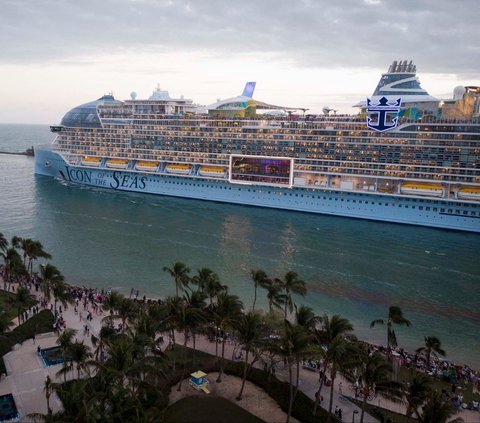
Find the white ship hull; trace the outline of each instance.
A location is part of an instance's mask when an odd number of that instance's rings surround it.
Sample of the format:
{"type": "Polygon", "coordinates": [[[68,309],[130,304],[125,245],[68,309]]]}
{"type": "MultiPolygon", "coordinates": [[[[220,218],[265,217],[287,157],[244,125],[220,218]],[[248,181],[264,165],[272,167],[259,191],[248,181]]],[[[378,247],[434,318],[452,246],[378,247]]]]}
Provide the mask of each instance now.
{"type": "Polygon", "coordinates": [[[71,166],[58,154],[47,148],[35,148],[35,173],[61,179],[74,183],[124,191],[190,198],[272,208],[399,223],[427,226],[439,228],[476,232],[480,233],[480,207],[472,202],[447,199],[430,199],[410,197],[392,194],[333,190],[327,189],[269,187],[235,184],[228,181],[121,170],[88,168],[81,166],[71,166]]]}

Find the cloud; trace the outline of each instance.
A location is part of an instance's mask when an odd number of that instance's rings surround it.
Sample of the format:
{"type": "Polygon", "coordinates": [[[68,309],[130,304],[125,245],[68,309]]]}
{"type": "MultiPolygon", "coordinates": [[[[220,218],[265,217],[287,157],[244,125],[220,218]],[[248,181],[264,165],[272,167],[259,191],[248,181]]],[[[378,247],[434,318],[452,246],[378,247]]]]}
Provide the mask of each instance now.
{"type": "Polygon", "coordinates": [[[305,1],[281,0],[212,0],[204,1],[170,0],[3,0],[0,18],[0,64],[19,64],[60,62],[75,63],[76,57],[95,57],[107,54],[162,54],[178,51],[207,52],[217,57],[228,57],[252,52],[272,54],[278,61],[290,62],[300,67],[335,68],[387,67],[394,59],[412,59],[424,73],[478,74],[480,28],[478,24],[480,13],[477,0],[463,0],[455,3],[450,0],[404,0],[400,2],[375,0],[346,0],[335,2],[328,0],[305,1]]]}

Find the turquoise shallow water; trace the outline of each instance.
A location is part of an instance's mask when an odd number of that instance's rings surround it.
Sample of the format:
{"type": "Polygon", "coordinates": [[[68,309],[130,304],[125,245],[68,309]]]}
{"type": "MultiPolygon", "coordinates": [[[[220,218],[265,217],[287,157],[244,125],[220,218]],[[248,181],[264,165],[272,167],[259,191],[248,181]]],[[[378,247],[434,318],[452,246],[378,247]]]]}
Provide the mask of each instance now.
{"type": "MultiPolygon", "coordinates": [[[[435,335],[440,338],[449,358],[480,367],[480,253],[480,235],[366,221],[139,194],[120,193],[71,185],[33,175],[33,159],[22,156],[0,155],[0,232],[40,239],[53,256],[53,261],[72,283],[115,288],[128,294],[133,286],[142,294],[160,296],[174,293],[174,285],[162,268],[178,260],[186,262],[193,270],[206,265],[216,271],[225,283],[249,305],[254,298],[248,271],[253,268],[263,268],[269,275],[280,276],[292,268],[308,283],[309,293],[302,301],[312,306],[319,313],[340,313],[353,321],[358,336],[376,342],[385,342],[386,328],[368,328],[371,319],[384,317],[390,304],[399,304],[413,324],[412,328],[396,330],[400,344],[410,349],[420,347],[424,336],[435,335]]],[[[0,125],[0,151],[23,151],[33,144],[49,142],[52,138],[46,126],[0,125]]],[[[266,306],[264,296],[260,293],[261,303],[266,306]]]]}

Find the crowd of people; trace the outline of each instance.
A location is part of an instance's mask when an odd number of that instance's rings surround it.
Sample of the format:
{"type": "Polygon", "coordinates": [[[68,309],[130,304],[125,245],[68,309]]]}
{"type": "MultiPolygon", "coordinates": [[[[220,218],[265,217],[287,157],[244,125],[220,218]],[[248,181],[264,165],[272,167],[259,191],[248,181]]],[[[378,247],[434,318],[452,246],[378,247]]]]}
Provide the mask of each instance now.
{"type": "MultiPolygon", "coordinates": [[[[453,362],[431,355],[428,364],[424,355],[407,352],[402,348],[398,348],[393,351],[384,346],[366,343],[369,353],[379,352],[385,355],[392,355],[399,366],[413,369],[418,373],[442,380],[451,384],[451,391],[443,390],[442,394],[450,399],[457,408],[479,409],[479,402],[474,400],[469,403],[465,403],[460,387],[470,382],[473,386],[473,393],[480,391],[480,373],[465,365],[458,365],[453,362]]],[[[79,316],[79,321],[85,321],[84,327],[84,336],[90,336],[90,328],[88,324],[94,317],[103,315],[103,306],[109,299],[110,291],[104,289],[66,285],[67,293],[73,301],[75,315],[79,316]]],[[[55,316],[54,330],[59,332],[67,328],[67,323],[63,317],[61,304],[56,308],[38,293],[40,307],[44,309],[49,308],[55,316]]],[[[323,373],[324,360],[304,359],[301,366],[305,369],[319,372],[320,376],[324,378],[324,386],[330,386],[331,382],[327,374],[323,373]]],[[[228,344],[236,344],[237,340],[233,334],[220,332],[212,323],[212,330],[208,337],[211,342],[221,342],[224,335],[228,344]]],[[[41,282],[37,276],[33,275],[32,277],[24,276],[18,282],[36,293],[42,290],[41,282]]],[[[39,312],[39,306],[35,305],[30,307],[19,316],[20,322],[24,322],[35,314],[39,312]]],[[[139,303],[147,304],[153,302],[162,302],[162,300],[153,300],[145,297],[138,299],[138,292],[132,289],[131,294],[135,294],[132,299],[139,303]]],[[[15,285],[4,282],[4,290],[15,293],[15,285]]],[[[243,360],[243,354],[240,350],[233,358],[237,360],[243,360]]],[[[0,275],[4,281],[5,271],[4,266],[0,266],[0,275]]],[[[340,407],[335,414],[340,420],[342,417],[342,411],[340,407]]],[[[117,330],[122,331],[121,323],[117,330]]]]}

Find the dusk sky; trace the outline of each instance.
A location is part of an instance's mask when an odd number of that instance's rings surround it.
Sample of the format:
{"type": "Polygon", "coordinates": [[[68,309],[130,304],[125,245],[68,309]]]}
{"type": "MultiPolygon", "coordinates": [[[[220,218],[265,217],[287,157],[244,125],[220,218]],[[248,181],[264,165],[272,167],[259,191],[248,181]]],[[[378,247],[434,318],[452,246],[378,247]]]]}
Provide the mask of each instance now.
{"type": "Polygon", "coordinates": [[[200,104],[210,104],[219,99],[240,94],[246,81],[257,81],[255,98],[272,103],[294,107],[305,107],[318,114],[327,105],[342,112],[355,112],[351,105],[371,95],[381,75],[394,60],[413,60],[423,88],[436,97],[449,99],[456,85],[480,85],[480,4],[478,0],[336,0],[243,0],[239,1],[221,0],[0,0],[0,122],[55,124],[71,108],[111,92],[120,100],[129,98],[132,91],[138,92],[138,98],[147,98],[158,84],[176,98],[182,95],[200,104]]]}

